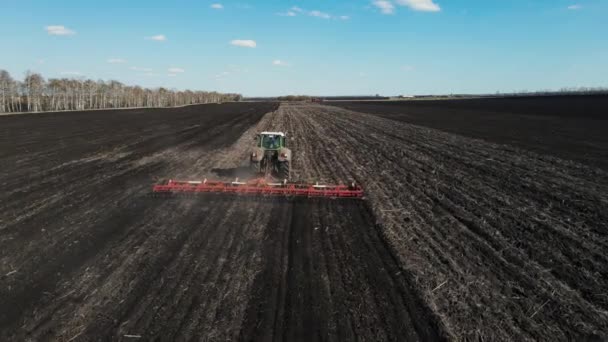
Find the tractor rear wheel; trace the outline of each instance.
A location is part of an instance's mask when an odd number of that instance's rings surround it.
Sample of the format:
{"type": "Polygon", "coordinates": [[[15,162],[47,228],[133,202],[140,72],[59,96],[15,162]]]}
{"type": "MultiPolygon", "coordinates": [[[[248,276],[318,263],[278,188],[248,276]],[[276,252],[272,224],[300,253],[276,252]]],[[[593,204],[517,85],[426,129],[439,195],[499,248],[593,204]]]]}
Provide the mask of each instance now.
{"type": "Polygon", "coordinates": [[[281,180],[285,180],[283,179],[289,180],[290,176],[290,163],[289,161],[286,161],[279,163],[279,177],[281,180]]]}

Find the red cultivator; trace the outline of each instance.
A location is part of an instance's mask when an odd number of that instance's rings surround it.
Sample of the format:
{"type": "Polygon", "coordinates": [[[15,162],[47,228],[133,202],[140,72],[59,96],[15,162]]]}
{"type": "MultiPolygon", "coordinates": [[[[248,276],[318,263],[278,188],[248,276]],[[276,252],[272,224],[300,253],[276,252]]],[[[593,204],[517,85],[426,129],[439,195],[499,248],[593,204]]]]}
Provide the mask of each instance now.
{"type": "Polygon", "coordinates": [[[256,143],[249,159],[249,171],[262,177],[246,181],[239,181],[238,177],[234,182],[204,180],[200,181],[188,181],[170,180],[165,183],[153,186],[153,193],[160,194],[229,194],[246,196],[289,197],[332,198],[350,198],[354,199],[363,198],[364,193],[361,187],[353,182],[349,185],[336,185],[308,184],[288,181],[290,177],[290,168],[292,157],[292,151],[286,147],[286,133],[280,132],[262,132],[256,136],[256,143]],[[284,181],[275,180],[280,179],[284,181]]]}
{"type": "Polygon", "coordinates": [[[271,182],[264,178],[261,178],[242,182],[237,179],[231,182],[203,180],[201,181],[184,181],[170,180],[166,183],[153,186],[153,193],[167,193],[171,194],[190,193],[197,193],[201,194],[205,193],[224,194],[273,196],[296,197],[314,197],[337,198],[351,198],[355,199],[363,197],[363,191],[361,187],[354,183],[347,185],[329,185],[293,183],[283,182],[271,182]]]}

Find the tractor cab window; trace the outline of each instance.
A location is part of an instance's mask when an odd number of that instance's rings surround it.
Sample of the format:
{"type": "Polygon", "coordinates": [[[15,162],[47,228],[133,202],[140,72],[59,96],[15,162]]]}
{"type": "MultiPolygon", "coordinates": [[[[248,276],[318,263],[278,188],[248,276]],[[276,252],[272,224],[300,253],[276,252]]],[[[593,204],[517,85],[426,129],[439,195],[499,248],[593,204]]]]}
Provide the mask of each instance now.
{"type": "Polygon", "coordinates": [[[264,135],[266,136],[262,136],[262,147],[266,149],[276,149],[280,148],[281,144],[280,146],[281,137],[277,135],[264,135]]]}

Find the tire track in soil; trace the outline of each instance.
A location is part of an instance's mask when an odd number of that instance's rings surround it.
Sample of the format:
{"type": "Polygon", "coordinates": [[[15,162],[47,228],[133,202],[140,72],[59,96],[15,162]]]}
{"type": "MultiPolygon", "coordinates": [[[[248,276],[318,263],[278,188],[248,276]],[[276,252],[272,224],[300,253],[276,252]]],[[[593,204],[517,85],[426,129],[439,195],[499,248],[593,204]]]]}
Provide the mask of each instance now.
{"type": "Polygon", "coordinates": [[[373,224],[373,218],[365,203],[356,201],[326,200],[296,200],[291,203],[275,207],[268,228],[265,233],[263,250],[264,268],[256,277],[253,294],[250,300],[241,333],[241,339],[254,341],[333,340],[348,341],[357,340],[402,341],[439,340],[438,328],[411,286],[373,224]]]}
{"type": "MultiPolygon", "coordinates": [[[[354,201],[296,201],[285,208],[275,208],[264,239],[264,267],[256,278],[255,291],[250,301],[240,337],[244,340],[369,340],[438,340],[444,337],[430,310],[419,297],[419,293],[390,250],[375,224],[375,219],[365,203],[354,201]]],[[[267,129],[288,131],[289,145],[294,151],[294,178],[309,181],[317,180],[335,182],[347,180],[349,175],[346,165],[340,163],[336,153],[330,153],[310,142],[325,144],[334,137],[323,134],[316,121],[311,120],[295,106],[282,105],[267,129]]]]}

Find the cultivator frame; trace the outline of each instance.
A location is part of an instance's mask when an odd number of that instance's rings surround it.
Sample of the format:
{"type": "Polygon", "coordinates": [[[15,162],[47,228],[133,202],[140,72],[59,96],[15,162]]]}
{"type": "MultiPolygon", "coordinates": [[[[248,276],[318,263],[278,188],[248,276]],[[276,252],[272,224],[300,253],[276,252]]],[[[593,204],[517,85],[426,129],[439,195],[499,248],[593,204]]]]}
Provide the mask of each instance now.
{"type": "Polygon", "coordinates": [[[170,180],[162,184],[158,184],[153,187],[153,192],[159,194],[203,194],[207,193],[216,194],[229,194],[245,196],[290,197],[329,198],[342,198],[361,199],[364,195],[363,189],[357,184],[353,182],[349,185],[334,185],[295,183],[285,181],[278,182],[264,178],[260,178],[241,182],[238,178],[231,182],[211,180],[193,181],[170,180]]]}

